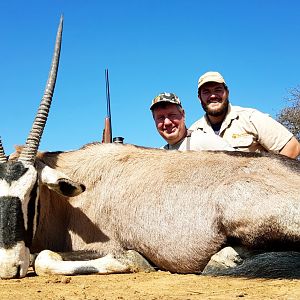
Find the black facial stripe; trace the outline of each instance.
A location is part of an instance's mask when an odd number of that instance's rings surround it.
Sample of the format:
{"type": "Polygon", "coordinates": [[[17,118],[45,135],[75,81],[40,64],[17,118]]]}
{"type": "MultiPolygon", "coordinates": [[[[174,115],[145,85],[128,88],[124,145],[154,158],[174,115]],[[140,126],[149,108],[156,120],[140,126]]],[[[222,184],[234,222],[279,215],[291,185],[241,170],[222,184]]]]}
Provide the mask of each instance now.
{"type": "Polygon", "coordinates": [[[38,186],[37,182],[36,182],[30,194],[30,198],[28,203],[27,218],[27,229],[25,233],[25,243],[26,247],[30,247],[32,243],[34,230],[34,218],[36,213],[39,213],[35,211],[36,209],[36,201],[40,201],[39,200],[37,197],[37,192],[38,186]]]}
{"type": "Polygon", "coordinates": [[[24,226],[24,222],[21,203],[20,199],[16,197],[5,196],[0,198],[0,248],[4,248],[7,249],[11,248],[17,244],[17,242],[22,241],[24,238],[25,230],[24,226]]]}
{"type": "Polygon", "coordinates": [[[40,198],[38,198],[37,209],[36,214],[37,212],[36,225],[36,230],[38,228],[40,221],[40,198]]]}
{"type": "Polygon", "coordinates": [[[14,181],[16,181],[20,178],[27,172],[28,168],[25,168],[22,162],[7,161],[9,162],[0,164],[0,179],[4,179],[5,180],[10,184],[14,181]]]}

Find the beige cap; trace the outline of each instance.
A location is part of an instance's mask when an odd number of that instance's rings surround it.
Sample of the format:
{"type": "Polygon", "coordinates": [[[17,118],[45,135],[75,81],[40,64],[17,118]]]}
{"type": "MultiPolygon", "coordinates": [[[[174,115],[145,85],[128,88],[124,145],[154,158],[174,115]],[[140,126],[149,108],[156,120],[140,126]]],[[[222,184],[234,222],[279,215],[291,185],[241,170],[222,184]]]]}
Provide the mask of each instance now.
{"type": "Polygon", "coordinates": [[[165,93],[161,93],[153,99],[150,108],[150,110],[152,110],[155,104],[163,102],[167,103],[171,103],[176,104],[181,106],[181,102],[179,98],[173,93],[167,93],[163,92],[165,93]]]}
{"type": "Polygon", "coordinates": [[[204,84],[208,82],[213,82],[222,83],[226,84],[224,79],[220,73],[216,72],[215,72],[210,71],[205,73],[199,78],[198,83],[198,89],[204,84]]]}

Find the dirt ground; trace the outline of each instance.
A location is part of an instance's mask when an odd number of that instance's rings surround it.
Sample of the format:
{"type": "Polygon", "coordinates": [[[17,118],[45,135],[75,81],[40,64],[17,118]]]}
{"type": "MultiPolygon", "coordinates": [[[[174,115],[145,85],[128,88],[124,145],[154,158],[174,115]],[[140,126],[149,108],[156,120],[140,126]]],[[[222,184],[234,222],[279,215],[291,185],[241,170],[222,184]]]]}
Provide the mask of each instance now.
{"type": "Polygon", "coordinates": [[[57,276],[39,277],[30,272],[26,278],[9,280],[0,280],[0,300],[7,300],[30,299],[32,300],[41,299],[45,300],[50,299],[69,300],[86,299],[99,299],[103,300],[118,299],[147,299],[151,300],[166,299],[250,299],[300,299],[300,279],[296,279],[292,280],[288,279],[255,279],[224,277],[213,277],[197,275],[185,275],[171,274],[167,272],[159,272],[128,274],[98,275],[71,276],[57,276]]]}

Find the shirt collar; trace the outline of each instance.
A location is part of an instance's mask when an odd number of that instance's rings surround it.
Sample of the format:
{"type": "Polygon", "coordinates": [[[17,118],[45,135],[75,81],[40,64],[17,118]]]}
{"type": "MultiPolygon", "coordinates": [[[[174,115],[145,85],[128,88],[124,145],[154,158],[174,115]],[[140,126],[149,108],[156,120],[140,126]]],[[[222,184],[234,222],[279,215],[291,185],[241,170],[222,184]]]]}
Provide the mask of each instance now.
{"type": "MultiPolygon", "coordinates": [[[[233,109],[232,105],[229,102],[228,106],[228,110],[226,115],[222,123],[222,125],[220,129],[220,133],[229,126],[232,121],[233,120],[237,118],[238,116],[237,112],[233,109]]],[[[214,133],[209,120],[207,116],[207,114],[205,114],[203,118],[199,120],[199,124],[196,126],[201,129],[205,132],[210,132],[214,133]]]]}

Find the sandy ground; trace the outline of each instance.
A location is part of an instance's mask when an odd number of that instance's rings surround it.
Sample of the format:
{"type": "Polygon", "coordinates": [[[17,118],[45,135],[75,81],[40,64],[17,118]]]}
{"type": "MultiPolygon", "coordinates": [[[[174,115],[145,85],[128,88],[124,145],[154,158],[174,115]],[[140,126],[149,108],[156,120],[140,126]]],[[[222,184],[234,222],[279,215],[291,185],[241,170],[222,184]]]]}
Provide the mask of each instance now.
{"type": "Polygon", "coordinates": [[[57,299],[62,300],[75,299],[99,299],[103,300],[108,299],[147,299],[151,300],[166,299],[272,299],[300,299],[300,279],[255,279],[224,277],[213,277],[197,275],[183,275],[171,274],[167,272],[159,272],[128,274],[98,275],[71,276],[57,276],[39,277],[30,272],[26,278],[9,280],[0,280],[0,300],[37,299],[57,299]]]}

